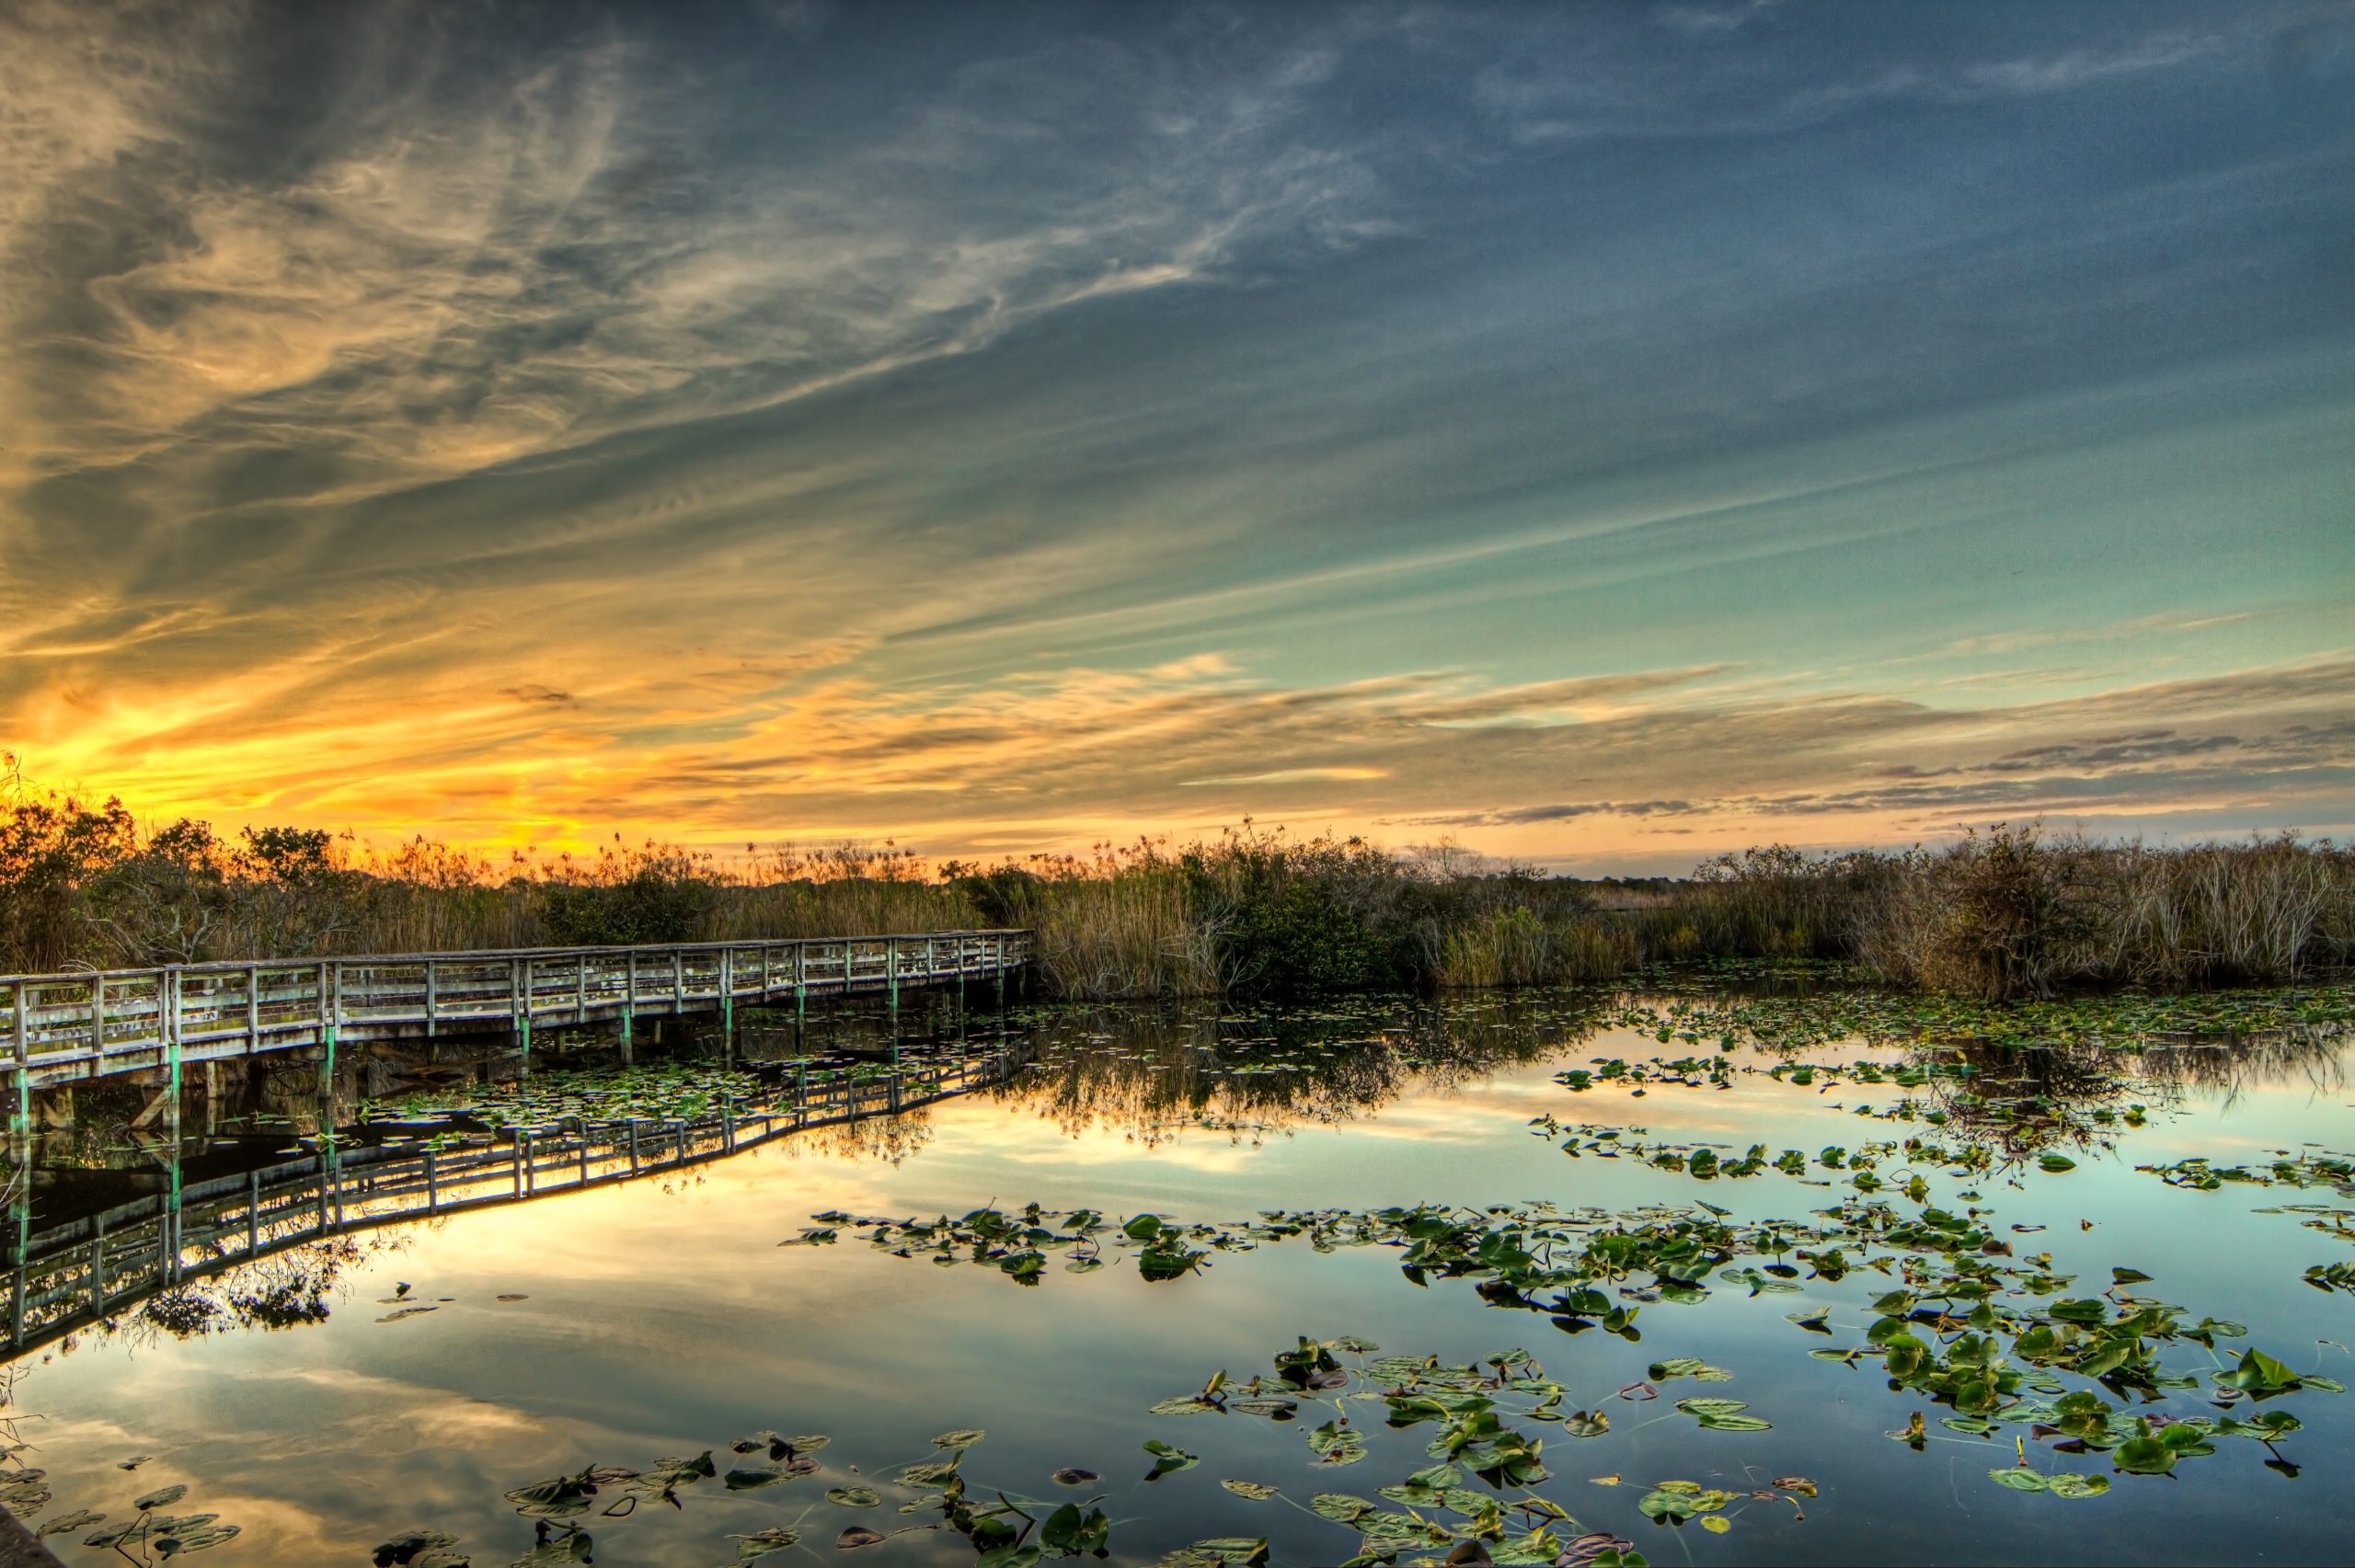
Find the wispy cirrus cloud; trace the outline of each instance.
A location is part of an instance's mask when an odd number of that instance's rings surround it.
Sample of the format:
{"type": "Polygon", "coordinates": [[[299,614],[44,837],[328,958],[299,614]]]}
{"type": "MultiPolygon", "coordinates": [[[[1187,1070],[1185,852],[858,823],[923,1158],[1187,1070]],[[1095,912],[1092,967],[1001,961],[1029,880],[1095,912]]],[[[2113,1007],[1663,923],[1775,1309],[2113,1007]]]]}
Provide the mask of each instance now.
{"type": "Polygon", "coordinates": [[[1505,853],[1791,832],[1898,836],[1979,808],[2344,819],[2332,698],[2268,681],[2343,658],[2347,293],[2335,248],[2355,125],[2333,115],[2344,25],[2298,7],[2051,13],[1999,28],[1965,10],[1846,23],[1793,5],[1685,6],[1576,17],[1468,5],[1045,16],[753,3],[682,11],[28,3],[1,13],[0,738],[50,780],[126,790],[144,809],[561,844],[621,828],[699,839],[900,830],[946,853],[1277,815],[1403,831],[1449,825],[1505,853]]]}

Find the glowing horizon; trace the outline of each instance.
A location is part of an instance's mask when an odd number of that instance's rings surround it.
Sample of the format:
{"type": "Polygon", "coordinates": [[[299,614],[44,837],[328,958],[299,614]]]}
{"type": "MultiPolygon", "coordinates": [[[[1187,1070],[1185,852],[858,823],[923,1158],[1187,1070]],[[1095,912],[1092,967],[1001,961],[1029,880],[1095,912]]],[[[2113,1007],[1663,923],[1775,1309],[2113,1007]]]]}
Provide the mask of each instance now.
{"type": "Polygon", "coordinates": [[[1081,10],[715,3],[665,7],[26,6],[0,19],[0,157],[22,177],[0,212],[0,741],[38,784],[121,796],[144,817],[344,829],[382,846],[418,833],[479,849],[894,840],[929,858],[994,858],[1258,822],[1466,848],[1570,870],[1671,872],[1749,843],[1901,844],[2020,818],[2153,840],[2355,828],[2355,303],[2342,218],[2355,196],[2355,22],[2295,5],[1867,8],[1718,3],[1553,11],[1476,6],[1081,10]]]}

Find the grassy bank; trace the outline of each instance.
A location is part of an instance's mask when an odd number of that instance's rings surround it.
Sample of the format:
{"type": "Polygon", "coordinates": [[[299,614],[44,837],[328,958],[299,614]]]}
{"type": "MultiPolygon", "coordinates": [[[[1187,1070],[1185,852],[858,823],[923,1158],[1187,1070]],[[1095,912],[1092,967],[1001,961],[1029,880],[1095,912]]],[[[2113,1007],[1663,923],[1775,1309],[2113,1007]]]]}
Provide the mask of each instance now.
{"type": "Polygon", "coordinates": [[[2131,984],[2166,990],[2296,982],[2345,968],[2355,956],[2355,851],[2286,837],[2159,850],[2000,827],[1934,850],[1811,856],[1778,847],[1712,860],[1683,879],[1591,880],[1496,868],[1448,851],[1394,853],[1360,841],[1241,830],[1212,842],[938,870],[897,849],[781,850],[735,862],[663,846],[611,849],[593,859],[492,861],[419,839],[388,853],[361,853],[324,832],[275,828],[226,839],[190,820],[145,832],[120,805],[17,796],[0,815],[0,971],[134,966],[218,958],[871,933],[1017,924],[1038,932],[1045,982],[1063,996],[1102,999],[1215,994],[1300,995],[1379,988],[1483,988],[1608,980],[1646,963],[1706,958],[1844,959],[1891,982],[1990,1001],[2131,984]]]}

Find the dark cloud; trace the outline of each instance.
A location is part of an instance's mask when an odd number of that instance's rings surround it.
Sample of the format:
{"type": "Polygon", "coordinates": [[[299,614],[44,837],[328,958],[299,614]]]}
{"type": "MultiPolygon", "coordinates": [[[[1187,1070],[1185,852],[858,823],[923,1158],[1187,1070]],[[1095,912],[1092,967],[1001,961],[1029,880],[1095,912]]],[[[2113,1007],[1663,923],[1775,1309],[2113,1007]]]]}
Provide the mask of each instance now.
{"type": "Polygon", "coordinates": [[[2301,6],[1980,8],[1710,3],[1570,12],[1483,5],[1084,12],[758,4],[680,8],[17,6],[1,14],[0,355],[0,734],[176,807],[260,797],[336,821],[378,819],[350,772],[418,780],[397,805],[505,836],[502,812],[558,835],[607,810],[729,837],[764,825],[939,823],[971,840],[1277,808],[1456,826],[1504,839],[1731,823],[1746,813],[1908,825],[1941,813],[2237,803],[2345,817],[2346,697],[2311,681],[2343,655],[2355,273],[2342,231],[2355,186],[2344,19],[2301,6]],[[2013,656],[2067,644],[2065,670],[2013,656]]]}

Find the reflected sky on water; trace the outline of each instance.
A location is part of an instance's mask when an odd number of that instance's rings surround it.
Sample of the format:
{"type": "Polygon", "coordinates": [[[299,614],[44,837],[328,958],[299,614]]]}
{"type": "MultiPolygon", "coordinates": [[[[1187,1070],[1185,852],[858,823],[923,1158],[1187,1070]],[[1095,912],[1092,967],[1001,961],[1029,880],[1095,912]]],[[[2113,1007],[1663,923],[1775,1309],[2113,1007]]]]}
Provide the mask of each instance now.
{"type": "MultiPolygon", "coordinates": [[[[1524,1346],[1613,1430],[1584,1441],[1541,1423],[1554,1497],[1586,1528],[1629,1535],[1654,1562],[2327,1561],[2343,1550],[2345,1466],[2355,1448],[2348,1399],[2308,1391],[2281,1401],[2307,1427],[2281,1447],[2302,1474],[2269,1471],[2252,1441],[2080,1502],[2010,1493],[1988,1480],[2013,1445],[1942,1432],[1921,1395],[1890,1391],[1879,1371],[1810,1359],[1811,1347],[1858,1344],[1887,1278],[1868,1271],[1758,1299],[1721,1282],[1700,1305],[1646,1304],[1637,1343],[1484,1305],[1469,1282],[1408,1283],[1383,1248],[1319,1253],[1299,1241],[1212,1255],[1196,1276],[1148,1285],[1130,1263],[1024,1288],[993,1268],[886,1256],[845,1228],[836,1245],[779,1247],[822,1211],[904,1218],[1027,1204],[1231,1222],[1265,1209],[1544,1201],[1614,1209],[1706,1200],[1741,1219],[1803,1216],[1844,1196],[1823,1171],[1706,1182],[1627,1159],[1567,1158],[1531,1119],[1645,1127],[1649,1140],[1815,1150],[1938,1129],[1860,1116],[1924,1092],[1847,1082],[1824,1089],[1736,1071],[1729,1087],[1557,1083],[1563,1068],[1682,1054],[1625,1029],[1595,1028],[1572,998],[1465,1003],[1442,1021],[1372,1011],[1265,1027],[1199,1009],[1033,1015],[1040,1060],[1007,1087],[618,1185],[351,1236],[322,1322],[173,1337],[134,1312],[25,1359],[14,1390],[18,1436],[50,1473],[54,1514],[81,1505],[120,1516],[140,1492],[185,1482],[184,1503],[244,1527],[208,1563],[364,1563],[374,1542],[410,1527],[453,1532],[478,1565],[511,1562],[534,1539],[502,1493],[558,1473],[697,1453],[761,1429],[830,1436],[821,1473],[741,1494],[708,1480],[623,1520],[589,1516],[598,1562],[710,1566],[732,1560],[730,1535],[792,1524],[825,1556],[844,1526],[902,1527],[888,1476],[952,1427],[987,1430],[964,1464],[974,1484],[1055,1503],[1105,1492],[1115,1562],[1146,1563],[1204,1536],[1271,1535],[1278,1562],[1340,1563],[1356,1538],[1285,1500],[1252,1502],[1220,1488],[1222,1478],[1368,1496],[1423,1465],[1430,1428],[1386,1432],[1373,1402],[1354,1406],[1373,1454],[1348,1468],[1314,1467],[1302,1424],[1145,1413],[1219,1370],[1247,1379],[1299,1336],[1363,1335],[1390,1352],[1459,1360],[1524,1346]],[[1802,1523],[1786,1504],[1744,1503],[1725,1536],[1653,1527],[1636,1508],[1648,1484],[1675,1477],[1736,1491],[1797,1473],[1820,1485],[1802,1523]],[[1617,1399],[1657,1359],[1690,1355],[1731,1370],[1730,1384],[1675,1384],[1649,1403],[1617,1399]],[[1701,1431],[1670,1402],[1694,1392],[1743,1399],[1770,1432],[1701,1431]],[[1200,1454],[1200,1466],[1148,1483],[1148,1437],[1200,1454]],[[886,1494],[879,1510],[828,1503],[825,1489],[869,1481],[886,1494]],[[1928,1408],[1932,1436],[1918,1452],[1887,1436],[1928,1408]],[[1103,1474],[1077,1494],[1049,1479],[1064,1465],[1103,1474]],[[1785,1318],[1826,1309],[1829,1339],[1785,1318]]],[[[2342,1040],[2150,1059],[2113,1094],[2086,1087],[2082,1107],[2147,1105],[2140,1129],[2070,1113],[2075,1169],[1931,1177],[1932,1203],[1988,1207],[2091,1294],[2118,1265],[2154,1276],[2145,1294],[2251,1327],[2253,1343],[2301,1369],[2349,1378],[2355,1301],[2303,1284],[2306,1266],[2347,1259],[2349,1242],[2269,1207],[2349,1207],[2331,1187],[2177,1190],[2134,1167],[2204,1154],[2225,1165],[2355,1144],[2342,1040]]],[[[972,1562],[962,1539],[927,1532],[862,1552],[879,1564],[972,1562]]],[[[2041,1469],[2109,1472],[2103,1455],[2057,1459],[2029,1449],[2041,1469]]],[[[1848,1044],[1809,1053],[1824,1062],[1901,1054],[1848,1044]]],[[[2177,1343],[2169,1369],[2207,1369],[2207,1352],[2177,1343]]],[[[2182,1393],[2167,1408],[2216,1413],[2182,1393]]]]}

